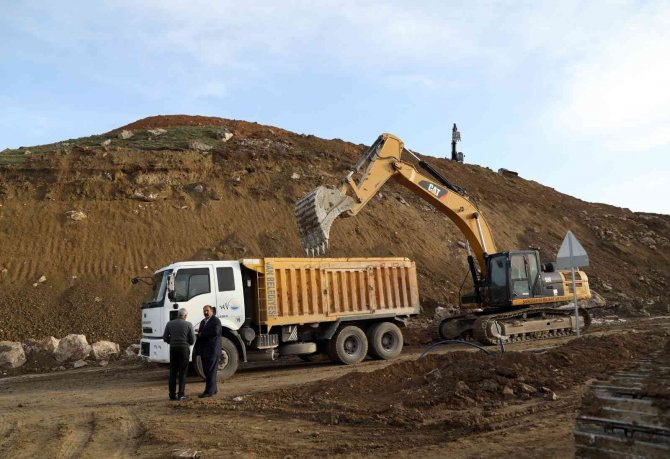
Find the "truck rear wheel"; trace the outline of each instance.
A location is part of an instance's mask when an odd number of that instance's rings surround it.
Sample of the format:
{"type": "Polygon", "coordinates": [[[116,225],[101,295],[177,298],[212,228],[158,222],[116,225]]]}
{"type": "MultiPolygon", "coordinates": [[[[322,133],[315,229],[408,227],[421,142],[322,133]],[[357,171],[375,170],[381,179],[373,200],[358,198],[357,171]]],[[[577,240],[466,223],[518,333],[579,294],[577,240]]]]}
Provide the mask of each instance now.
{"type": "Polygon", "coordinates": [[[348,365],[359,363],[365,359],[368,351],[368,341],[364,332],[358,326],[349,325],[340,329],[335,336],[331,339],[329,351],[330,359],[336,362],[348,365]]]}
{"type": "Polygon", "coordinates": [[[372,358],[387,360],[397,357],[401,353],[403,345],[403,336],[401,330],[396,324],[389,322],[381,322],[372,325],[368,331],[367,335],[369,343],[369,353],[372,358]]]}
{"type": "MultiPolygon", "coordinates": [[[[217,380],[225,380],[233,376],[237,370],[239,365],[239,353],[234,343],[227,338],[222,337],[221,342],[221,348],[222,352],[217,371],[217,380]]],[[[205,377],[201,356],[197,355],[195,361],[195,370],[204,381],[205,377]]]]}

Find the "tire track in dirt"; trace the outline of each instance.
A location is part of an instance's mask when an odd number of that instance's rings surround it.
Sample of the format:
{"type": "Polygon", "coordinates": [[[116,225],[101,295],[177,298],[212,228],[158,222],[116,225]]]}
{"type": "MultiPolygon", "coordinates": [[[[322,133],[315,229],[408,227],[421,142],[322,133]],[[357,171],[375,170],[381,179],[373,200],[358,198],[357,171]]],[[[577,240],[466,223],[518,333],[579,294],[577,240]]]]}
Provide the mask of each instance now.
{"type": "Polygon", "coordinates": [[[96,428],[96,418],[95,413],[91,411],[77,418],[73,424],[69,422],[62,424],[60,430],[63,436],[56,457],[58,459],[67,459],[80,457],[85,448],[93,435],[96,428]]]}
{"type": "Polygon", "coordinates": [[[95,429],[88,443],[83,451],[84,455],[88,457],[123,458],[136,456],[139,445],[139,439],[146,430],[138,415],[127,408],[113,408],[109,407],[103,411],[97,412],[95,420],[95,429]]]}
{"type": "Polygon", "coordinates": [[[12,451],[15,444],[16,444],[21,424],[16,420],[9,420],[6,414],[0,417],[0,456],[4,457],[8,457],[7,453],[12,451]]]}

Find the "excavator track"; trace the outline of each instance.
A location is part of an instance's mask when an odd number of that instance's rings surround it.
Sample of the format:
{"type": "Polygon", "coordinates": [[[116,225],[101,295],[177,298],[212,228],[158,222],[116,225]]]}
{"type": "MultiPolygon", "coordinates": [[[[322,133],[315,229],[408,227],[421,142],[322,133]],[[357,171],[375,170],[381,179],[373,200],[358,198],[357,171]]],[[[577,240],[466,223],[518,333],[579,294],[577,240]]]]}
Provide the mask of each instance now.
{"type": "MultiPolygon", "coordinates": [[[[438,326],[439,334],[442,339],[466,339],[471,338],[483,344],[497,344],[501,337],[507,343],[546,339],[572,335],[576,332],[574,313],[573,309],[537,308],[531,308],[518,311],[480,315],[464,315],[451,317],[443,319],[438,326]],[[449,321],[456,321],[460,322],[460,327],[451,327],[452,330],[458,329],[458,335],[454,337],[454,332],[449,334],[449,321]]],[[[590,316],[585,309],[579,307],[580,321],[580,330],[585,331],[590,324],[590,316]]]]}
{"type": "Polygon", "coordinates": [[[574,435],[576,449],[575,458],[601,458],[605,457],[638,458],[670,458],[670,416],[667,409],[667,393],[660,392],[657,388],[667,388],[670,382],[670,368],[667,356],[661,350],[653,355],[636,361],[634,366],[626,370],[615,373],[606,381],[598,381],[592,384],[582,400],[582,404],[577,413],[574,435]]]}

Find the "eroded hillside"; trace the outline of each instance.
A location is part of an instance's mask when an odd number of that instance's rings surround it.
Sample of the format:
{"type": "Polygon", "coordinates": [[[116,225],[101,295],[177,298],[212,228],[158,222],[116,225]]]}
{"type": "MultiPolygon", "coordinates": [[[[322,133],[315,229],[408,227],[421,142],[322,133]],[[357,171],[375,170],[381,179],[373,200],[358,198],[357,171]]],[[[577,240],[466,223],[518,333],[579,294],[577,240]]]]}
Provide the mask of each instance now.
{"type": "MultiPolygon", "coordinates": [[[[130,276],[145,275],[174,260],[302,255],[293,214],[294,201],[319,184],[335,185],[366,147],[339,140],[326,140],[247,122],[204,117],[162,116],[144,119],[105,134],[40,146],[0,152],[0,303],[0,340],[84,332],[91,339],[107,338],[127,343],[139,337],[139,305],[144,290],[130,284],[130,276]]],[[[594,290],[606,297],[610,306],[635,314],[668,312],[667,287],[670,258],[670,216],[643,214],[607,205],[587,203],[531,181],[503,176],[483,167],[433,158],[425,158],[445,176],[477,198],[501,249],[538,247],[545,260],[553,259],[568,228],[573,231],[590,255],[591,265],[587,270],[594,290]]],[[[407,190],[391,182],[357,218],[339,221],[333,228],[329,256],[407,256],[417,262],[422,299],[428,310],[438,303],[455,303],[466,272],[464,239],[454,224],[407,190]]],[[[380,133],[370,133],[370,142],[380,133]]]]}

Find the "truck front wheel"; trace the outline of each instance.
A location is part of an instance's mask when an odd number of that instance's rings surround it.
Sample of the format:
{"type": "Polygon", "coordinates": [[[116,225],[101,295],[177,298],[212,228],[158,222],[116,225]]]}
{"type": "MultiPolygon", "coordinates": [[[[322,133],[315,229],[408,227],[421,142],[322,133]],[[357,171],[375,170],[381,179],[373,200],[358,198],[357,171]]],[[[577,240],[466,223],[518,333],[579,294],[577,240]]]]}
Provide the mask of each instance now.
{"type": "Polygon", "coordinates": [[[401,331],[398,326],[390,322],[380,322],[371,326],[367,333],[370,350],[370,354],[373,358],[387,360],[397,357],[401,353],[403,345],[403,336],[401,331]]]}
{"type": "MultiPolygon", "coordinates": [[[[227,338],[222,337],[221,342],[221,348],[222,352],[217,371],[217,380],[225,380],[233,376],[237,370],[239,365],[239,353],[233,342],[227,338]]],[[[205,377],[201,356],[197,355],[195,361],[195,370],[204,381],[205,377]]]]}
{"type": "Polygon", "coordinates": [[[350,325],[344,327],[338,331],[336,335],[331,339],[329,353],[331,360],[344,364],[349,365],[358,363],[364,360],[368,351],[368,341],[364,332],[357,326],[350,325]]]}

